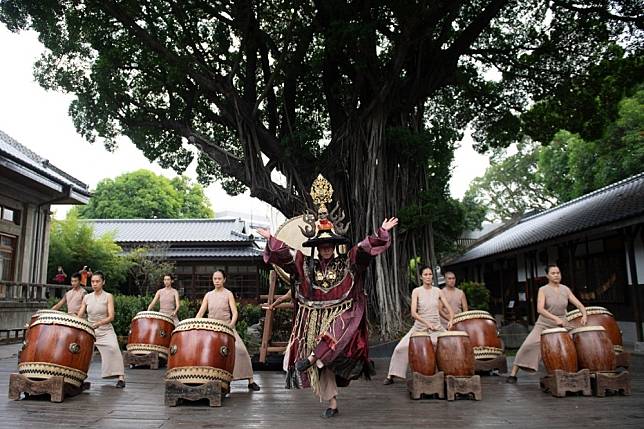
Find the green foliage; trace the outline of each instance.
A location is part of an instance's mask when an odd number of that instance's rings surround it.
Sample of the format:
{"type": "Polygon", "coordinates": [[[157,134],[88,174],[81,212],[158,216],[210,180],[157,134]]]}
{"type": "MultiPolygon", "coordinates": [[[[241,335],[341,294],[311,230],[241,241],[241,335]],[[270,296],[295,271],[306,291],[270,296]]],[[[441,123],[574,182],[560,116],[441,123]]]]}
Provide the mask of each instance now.
{"type": "Polygon", "coordinates": [[[466,194],[466,198],[489,208],[488,218],[493,219],[506,219],[530,210],[540,210],[565,202],[644,171],[644,89],[640,87],[632,96],[622,99],[617,105],[617,115],[614,122],[606,124],[602,136],[596,140],[584,140],[580,135],[565,130],[557,131],[549,145],[541,147],[534,143],[518,145],[518,153],[495,159],[484,175],[474,180],[466,194]]]}
{"type": "Polygon", "coordinates": [[[179,311],[177,317],[181,320],[189,318],[194,318],[198,312],[202,301],[199,299],[192,299],[182,298],[180,301],[180,306],[179,311]]]}
{"type": "Polygon", "coordinates": [[[493,157],[484,175],[477,178],[472,181],[464,197],[464,201],[471,201],[478,207],[486,207],[488,211],[486,215],[488,220],[504,220],[531,210],[537,210],[553,206],[557,203],[556,194],[548,188],[538,173],[539,146],[530,142],[523,142],[517,145],[518,153],[504,157],[493,157]]]}
{"type": "Polygon", "coordinates": [[[546,186],[561,202],[565,202],[595,190],[644,171],[644,88],[641,88],[631,97],[624,98],[619,104],[617,120],[609,125],[600,139],[593,141],[586,141],[578,135],[565,131],[558,132],[551,143],[541,149],[539,156],[539,173],[546,186]]]}
{"type": "Polygon", "coordinates": [[[419,203],[406,206],[400,210],[398,216],[403,227],[407,230],[414,230],[419,231],[431,222],[433,228],[435,247],[438,256],[448,254],[456,250],[456,241],[463,231],[467,229],[476,229],[480,227],[485,215],[485,210],[478,203],[467,199],[467,203],[461,202],[446,195],[438,195],[423,191],[419,196],[419,203]]]}
{"type": "MultiPolygon", "coordinates": [[[[260,150],[285,173],[308,171],[329,157],[320,141],[342,136],[356,118],[384,116],[390,125],[419,130],[426,115],[427,131],[455,133],[471,122],[481,149],[510,144],[522,127],[518,114],[530,101],[556,98],[571,86],[566,83],[591,65],[619,57],[616,40],[630,52],[642,46],[638,26],[624,24],[642,8],[638,0],[587,0],[584,8],[567,7],[565,2],[537,2],[526,0],[490,3],[482,0],[450,3],[388,1],[365,4],[350,2],[319,3],[283,1],[255,2],[248,6],[226,1],[214,8],[201,2],[185,1],[179,10],[174,2],[156,0],[142,5],[136,2],[122,3],[6,0],[0,3],[0,18],[11,31],[35,29],[48,50],[35,65],[36,77],[43,87],[75,94],[70,112],[77,128],[88,141],[102,139],[112,149],[118,135],[127,135],[149,159],[183,172],[195,155],[186,145],[195,145],[208,162],[199,162],[203,183],[215,178],[234,194],[249,186],[259,186],[257,174],[270,174],[274,163],[259,172],[245,165],[261,166],[256,151],[260,150]],[[489,80],[489,71],[500,72],[500,80],[489,80]],[[440,126],[447,119],[451,126],[440,126]]],[[[619,88],[612,93],[610,81],[602,86],[611,97],[621,98],[619,88]]],[[[624,73],[613,73],[614,83],[618,81],[634,65],[623,65],[624,73]]]]}
{"type": "Polygon", "coordinates": [[[114,294],[114,308],[115,316],[112,324],[115,330],[117,336],[123,336],[127,337],[129,335],[130,325],[133,318],[138,312],[147,310],[149,304],[153,298],[152,296],[142,296],[120,295],[114,294]]]}
{"type": "Polygon", "coordinates": [[[490,292],[483,283],[471,282],[463,282],[458,287],[465,293],[467,300],[469,310],[482,310],[489,311],[490,292]]]}
{"type": "Polygon", "coordinates": [[[620,103],[622,99],[633,96],[644,75],[644,57],[640,52],[626,56],[623,48],[616,45],[610,45],[603,60],[583,74],[572,80],[563,82],[556,86],[553,93],[537,101],[532,108],[521,116],[523,131],[536,141],[546,144],[556,138],[555,135],[561,130],[567,130],[585,140],[597,140],[603,137],[607,129],[613,125],[620,114],[620,103]]]}
{"type": "Polygon", "coordinates": [[[293,309],[281,309],[275,312],[274,311],[273,326],[273,341],[289,341],[292,329],[293,321],[293,309]]]}
{"type": "Polygon", "coordinates": [[[75,216],[71,215],[64,220],[53,220],[51,225],[48,267],[48,278],[52,279],[55,274],[58,266],[62,266],[65,272],[70,274],[79,271],[86,265],[94,270],[102,270],[106,275],[106,290],[112,292],[118,290],[125,282],[129,264],[128,260],[121,255],[122,250],[113,240],[111,235],[107,234],[99,238],[93,238],[93,227],[87,223],[79,222],[75,216]]]}
{"type": "Polygon", "coordinates": [[[249,326],[259,323],[261,317],[263,317],[264,312],[260,305],[248,304],[242,305],[238,303],[239,315],[239,320],[245,320],[249,326]]]}
{"type": "Polygon", "coordinates": [[[128,272],[131,279],[133,279],[140,295],[146,295],[157,288],[162,283],[164,275],[168,273],[174,273],[175,262],[168,262],[166,258],[167,247],[159,245],[133,249],[125,256],[129,262],[129,268],[128,272]]]}
{"type": "Polygon", "coordinates": [[[198,184],[193,184],[185,177],[177,177],[170,179],[147,170],[141,170],[123,174],[113,179],[105,179],[99,182],[88,204],[78,209],[79,217],[91,219],[118,219],[141,218],[145,219],[160,218],[209,218],[214,215],[203,192],[203,188],[198,184]]]}

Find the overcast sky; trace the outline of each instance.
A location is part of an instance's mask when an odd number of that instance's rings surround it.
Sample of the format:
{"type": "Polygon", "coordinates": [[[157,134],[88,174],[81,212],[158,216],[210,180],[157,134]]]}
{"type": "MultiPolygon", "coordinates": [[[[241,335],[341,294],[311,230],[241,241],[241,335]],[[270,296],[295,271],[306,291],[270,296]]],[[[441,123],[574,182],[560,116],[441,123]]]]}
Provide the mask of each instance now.
{"type": "MultiPolygon", "coordinates": [[[[53,164],[89,185],[92,190],[102,178],[113,178],[125,172],[145,168],[168,177],[177,176],[173,170],[164,169],[146,159],[140,151],[126,138],[122,138],[116,151],[111,154],[100,144],[90,144],[77,133],[68,114],[68,107],[73,96],[44,90],[33,80],[33,65],[44,49],[34,32],[11,33],[0,23],[0,50],[3,60],[0,70],[0,129],[53,164]]],[[[489,164],[488,157],[477,154],[473,149],[471,139],[466,138],[456,152],[450,189],[453,197],[461,198],[473,178],[483,174],[489,164]]],[[[228,196],[218,184],[212,184],[205,190],[215,213],[227,210],[243,211],[258,216],[265,216],[277,223],[281,223],[281,215],[264,202],[246,195],[234,197],[228,196]]],[[[65,207],[57,206],[56,217],[64,217],[65,207]]],[[[185,174],[194,179],[196,175],[194,164],[185,174]]]]}

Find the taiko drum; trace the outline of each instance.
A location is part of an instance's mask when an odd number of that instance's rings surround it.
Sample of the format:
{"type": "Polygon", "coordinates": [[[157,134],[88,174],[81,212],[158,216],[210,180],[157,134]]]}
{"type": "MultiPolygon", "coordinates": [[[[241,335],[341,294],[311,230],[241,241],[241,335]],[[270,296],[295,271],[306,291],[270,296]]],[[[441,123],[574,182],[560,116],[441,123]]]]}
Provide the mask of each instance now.
{"type": "Polygon", "coordinates": [[[433,345],[429,334],[424,332],[418,332],[411,335],[408,348],[409,364],[412,372],[416,372],[426,376],[434,375],[436,371],[436,359],[433,345]]]}
{"type": "Polygon", "coordinates": [[[565,328],[557,327],[558,328],[545,329],[541,334],[540,344],[543,363],[548,373],[553,374],[556,370],[560,370],[571,373],[577,372],[577,356],[575,346],[572,337],[565,328]]]}
{"type": "Polygon", "coordinates": [[[443,371],[447,375],[460,376],[464,377],[474,375],[474,355],[472,346],[467,332],[461,331],[447,331],[439,333],[437,337],[436,357],[437,367],[439,371],[443,371]]]}
{"type": "Polygon", "coordinates": [[[224,390],[229,390],[229,384],[232,378],[235,361],[235,342],[234,331],[225,322],[213,319],[203,318],[184,319],[178,323],[172,334],[166,376],[166,380],[174,380],[187,384],[202,384],[212,380],[220,381],[224,390]]]}
{"type": "Polygon", "coordinates": [[[610,372],[615,370],[616,362],[613,346],[603,326],[587,326],[574,329],[571,332],[576,350],[578,365],[578,369],[588,369],[593,372],[610,372]]]}
{"type": "MultiPolygon", "coordinates": [[[[623,344],[622,333],[612,313],[603,307],[595,306],[586,307],[587,317],[587,326],[601,326],[605,328],[607,334],[613,345],[613,349],[617,353],[623,352],[623,344]]],[[[576,309],[567,313],[566,316],[567,319],[573,327],[582,327],[581,322],[582,314],[580,310],[576,309]]]]}
{"type": "Polygon", "coordinates": [[[495,358],[503,354],[503,345],[498,333],[496,321],[487,311],[477,310],[458,313],[454,318],[451,330],[467,332],[474,352],[475,359],[483,360],[487,360],[495,358]]]}
{"type": "Polygon", "coordinates": [[[94,330],[89,322],[74,315],[59,312],[57,313],[41,313],[37,319],[33,322],[27,332],[20,355],[18,367],[19,373],[31,379],[40,380],[56,376],[64,376],[64,382],[75,386],[80,387],[87,376],[92,356],[95,339],[94,330]]]}
{"type": "Polygon", "coordinates": [[[151,352],[158,352],[160,357],[167,359],[168,356],[172,333],[175,328],[174,322],[172,318],[162,313],[153,311],[143,311],[136,314],[132,320],[128,339],[127,350],[134,354],[147,354],[151,352]]]}

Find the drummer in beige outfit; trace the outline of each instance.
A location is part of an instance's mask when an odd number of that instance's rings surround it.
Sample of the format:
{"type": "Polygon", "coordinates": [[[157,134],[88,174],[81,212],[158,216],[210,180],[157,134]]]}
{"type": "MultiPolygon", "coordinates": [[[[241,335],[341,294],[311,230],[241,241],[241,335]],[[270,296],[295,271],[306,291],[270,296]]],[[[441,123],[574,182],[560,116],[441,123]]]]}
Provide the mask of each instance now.
{"type": "Polygon", "coordinates": [[[112,294],[104,291],[105,277],[101,271],[97,271],[92,274],[91,281],[91,286],[94,291],[83,298],[82,304],[78,316],[83,317],[87,312],[88,320],[94,328],[96,339],[95,345],[101,356],[102,377],[107,378],[118,377],[117,388],[125,388],[125,383],[124,368],[123,361],[117,338],[111,322],[114,320],[114,302],[112,294]]]}
{"type": "Polygon", "coordinates": [[[225,288],[226,275],[223,270],[218,270],[213,273],[212,279],[215,289],[210,291],[205,295],[200,308],[195,318],[201,318],[208,311],[208,318],[213,319],[220,320],[226,323],[233,329],[235,338],[235,362],[233,372],[233,380],[248,379],[248,390],[259,391],[261,387],[253,381],[252,363],[248,352],[242,340],[235,329],[235,327],[238,317],[237,307],[233,293],[229,290],[225,288]]]}
{"type": "MultiPolygon", "coordinates": [[[[455,316],[460,313],[468,311],[468,306],[467,299],[464,292],[462,290],[455,287],[456,283],[456,278],[454,272],[449,271],[444,274],[445,280],[445,286],[442,290],[443,294],[453,311],[455,316]]],[[[449,315],[447,313],[444,307],[440,308],[441,324],[442,326],[447,329],[449,315]]]]}
{"type": "Polygon", "coordinates": [[[163,278],[164,288],[158,290],[155,295],[147,310],[151,312],[158,301],[160,306],[159,312],[171,317],[176,325],[179,321],[177,316],[180,306],[180,301],[178,291],[171,286],[173,286],[174,276],[170,273],[166,273],[163,278]]]}
{"type": "Polygon", "coordinates": [[[62,306],[66,304],[68,314],[77,315],[81,307],[83,299],[86,294],[85,289],[81,287],[80,281],[81,275],[78,271],[71,275],[71,289],[65,293],[61,300],[52,307],[52,310],[59,310],[62,306]]]}
{"type": "Polygon", "coordinates": [[[384,382],[385,386],[393,383],[393,377],[405,379],[409,361],[408,352],[410,338],[414,333],[421,332],[428,332],[434,345],[436,344],[436,340],[439,333],[445,330],[440,322],[439,309],[444,308],[449,318],[447,326],[447,330],[451,327],[454,314],[442,291],[433,286],[433,273],[430,267],[426,266],[421,269],[422,286],[416,288],[412,291],[411,304],[411,315],[415,322],[411,329],[401,340],[394,350],[390,363],[388,375],[384,382]]]}
{"type": "Polygon", "coordinates": [[[560,284],[561,278],[560,268],[551,263],[546,269],[546,275],[549,281],[547,285],[540,288],[538,292],[537,309],[539,316],[532,331],[524,341],[516,355],[510,376],[505,381],[512,384],[516,383],[518,370],[521,369],[533,372],[537,371],[539,362],[541,358],[540,341],[541,333],[546,329],[558,327],[568,327],[566,316],[567,307],[569,302],[579,309],[582,314],[581,324],[585,326],[587,319],[586,310],[582,303],[577,299],[567,286],[560,284]]]}

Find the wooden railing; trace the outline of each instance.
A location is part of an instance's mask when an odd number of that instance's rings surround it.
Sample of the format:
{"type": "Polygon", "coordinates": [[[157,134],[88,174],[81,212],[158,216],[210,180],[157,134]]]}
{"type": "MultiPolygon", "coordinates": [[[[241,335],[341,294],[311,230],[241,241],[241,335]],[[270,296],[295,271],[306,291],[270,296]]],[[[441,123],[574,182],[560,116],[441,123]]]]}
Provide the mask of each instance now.
{"type": "Polygon", "coordinates": [[[51,297],[61,297],[70,287],[69,285],[49,284],[4,281],[0,281],[0,302],[46,302],[51,297]]]}

